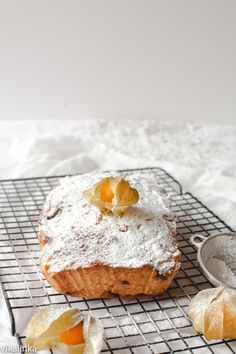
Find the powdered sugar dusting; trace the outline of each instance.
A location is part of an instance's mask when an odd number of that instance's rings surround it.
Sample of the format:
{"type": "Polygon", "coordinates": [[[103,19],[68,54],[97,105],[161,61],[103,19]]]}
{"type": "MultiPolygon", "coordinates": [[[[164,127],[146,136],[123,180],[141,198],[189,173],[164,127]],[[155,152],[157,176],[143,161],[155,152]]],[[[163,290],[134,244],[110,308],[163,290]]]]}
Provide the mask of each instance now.
{"type": "Polygon", "coordinates": [[[94,263],[101,263],[115,267],[130,267],[134,268],[149,265],[153,266],[161,275],[165,275],[172,269],[179,266],[178,262],[174,260],[172,256],[178,256],[179,252],[172,232],[176,227],[173,214],[169,207],[169,203],[167,195],[156,179],[152,172],[130,172],[125,178],[139,191],[140,199],[138,204],[129,208],[121,218],[112,214],[102,215],[97,207],[88,204],[82,195],[83,191],[91,187],[104,177],[118,174],[116,173],[91,173],[62,179],[59,186],[54,189],[49,195],[44,206],[43,215],[40,222],[39,233],[39,238],[45,238],[47,242],[42,251],[42,262],[49,265],[49,272],[56,272],[66,269],[75,269],[79,267],[87,267],[94,263]]]}

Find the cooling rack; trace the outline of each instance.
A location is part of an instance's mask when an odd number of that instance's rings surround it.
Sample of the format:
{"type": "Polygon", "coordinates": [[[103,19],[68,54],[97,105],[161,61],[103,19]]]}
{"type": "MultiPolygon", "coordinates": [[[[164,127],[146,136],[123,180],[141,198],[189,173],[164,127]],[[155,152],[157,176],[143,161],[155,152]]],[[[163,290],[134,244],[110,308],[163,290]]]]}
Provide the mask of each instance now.
{"type": "MultiPolygon", "coordinates": [[[[236,340],[230,340],[207,342],[203,336],[195,333],[187,315],[188,306],[191,298],[201,290],[212,287],[201,271],[198,265],[196,251],[189,241],[190,234],[197,233],[207,236],[214,232],[233,231],[225,223],[190,193],[182,193],[181,185],[167,172],[160,168],[142,169],[146,173],[153,173],[171,196],[172,202],[172,208],[177,217],[177,237],[182,256],[182,263],[181,268],[168,290],[160,297],[140,297],[133,299],[116,298],[110,299],[77,299],[56,293],[46,281],[39,270],[39,247],[37,239],[37,220],[45,199],[51,189],[57,185],[59,177],[36,178],[0,181],[0,276],[3,292],[10,315],[12,327],[12,334],[17,337],[20,346],[23,342],[25,335],[25,330],[22,326],[22,318],[28,320],[36,308],[57,304],[64,304],[72,307],[77,306],[84,311],[88,311],[102,320],[105,329],[104,344],[102,353],[127,354],[190,353],[203,354],[214,353],[218,354],[231,353],[236,353],[236,340]]],[[[122,171],[130,174],[130,171],[122,171]]]]}

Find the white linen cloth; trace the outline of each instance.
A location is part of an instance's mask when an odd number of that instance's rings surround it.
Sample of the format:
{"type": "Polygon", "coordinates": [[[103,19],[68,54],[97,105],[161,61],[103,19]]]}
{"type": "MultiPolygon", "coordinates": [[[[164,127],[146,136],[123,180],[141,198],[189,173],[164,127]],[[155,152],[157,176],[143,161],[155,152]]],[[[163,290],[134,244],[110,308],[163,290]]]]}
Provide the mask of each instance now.
{"type": "MultiPolygon", "coordinates": [[[[0,179],[71,174],[99,169],[116,169],[159,166],[164,168],[174,176],[182,185],[185,191],[190,191],[201,200],[233,228],[236,228],[236,125],[196,125],[181,123],[150,121],[91,121],[87,122],[79,121],[60,121],[32,122],[0,122],[0,179]]],[[[0,316],[0,329],[0,344],[5,343],[10,328],[6,316],[0,316]]],[[[4,308],[0,305],[1,314],[4,308]]],[[[0,294],[0,304],[2,300],[0,294]]]]}
{"type": "Polygon", "coordinates": [[[185,190],[193,193],[232,227],[236,229],[236,125],[196,125],[170,122],[166,123],[155,121],[92,121],[86,122],[73,120],[69,121],[60,121],[32,122],[0,122],[0,179],[71,174],[90,171],[96,169],[106,169],[129,168],[159,166],[164,168],[179,180],[185,190]]]}

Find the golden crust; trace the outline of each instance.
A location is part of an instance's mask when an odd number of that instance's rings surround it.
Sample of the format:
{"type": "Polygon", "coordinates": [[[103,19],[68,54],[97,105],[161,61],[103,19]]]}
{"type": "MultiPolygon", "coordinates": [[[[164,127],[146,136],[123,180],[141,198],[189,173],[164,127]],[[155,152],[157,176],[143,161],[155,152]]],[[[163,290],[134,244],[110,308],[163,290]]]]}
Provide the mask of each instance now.
{"type": "MultiPolygon", "coordinates": [[[[48,281],[58,292],[72,296],[78,297],[101,298],[109,298],[118,295],[125,297],[125,296],[148,295],[158,295],[162,293],[167,289],[178,270],[178,267],[172,269],[165,278],[157,273],[156,269],[149,265],[138,268],[112,267],[107,265],[99,264],[95,264],[90,267],[83,268],[79,268],[72,270],[66,270],[56,273],[50,273],[48,267],[43,265],[42,270],[45,277],[48,281]]],[[[179,257],[175,260],[178,261],[179,257]]]]}

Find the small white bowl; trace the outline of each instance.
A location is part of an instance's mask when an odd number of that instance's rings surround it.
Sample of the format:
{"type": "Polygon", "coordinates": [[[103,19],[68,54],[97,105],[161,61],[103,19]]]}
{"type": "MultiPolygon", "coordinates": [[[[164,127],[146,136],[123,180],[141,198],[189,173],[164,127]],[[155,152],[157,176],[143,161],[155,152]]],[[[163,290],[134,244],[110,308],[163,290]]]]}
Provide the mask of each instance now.
{"type": "Polygon", "coordinates": [[[236,289],[236,233],[229,232],[227,233],[220,233],[214,234],[208,237],[203,236],[198,234],[193,235],[189,238],[191,243],[198,248],[198,261],[204,273],[207,278],[212,284],[216,286],[223,285],[232,288],[236,289]]]}

